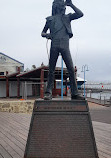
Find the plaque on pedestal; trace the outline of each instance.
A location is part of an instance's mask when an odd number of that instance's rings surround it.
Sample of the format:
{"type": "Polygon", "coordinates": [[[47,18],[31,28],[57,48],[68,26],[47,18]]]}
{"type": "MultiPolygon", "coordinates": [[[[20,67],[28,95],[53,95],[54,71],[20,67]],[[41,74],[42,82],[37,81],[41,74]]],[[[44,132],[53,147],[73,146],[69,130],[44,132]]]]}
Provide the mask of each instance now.
{"type": "Polygon", "coordinates": [[[71,158],[98,158],[98,156],[94,135],[89,111],[87,101],[72,100],[70,101],[59,101],[55,100],[49,101],[44,101],[36,100],[34,106],[31,122],[28,136],[24,158],[66,158],[64,157],[71,158]]]}

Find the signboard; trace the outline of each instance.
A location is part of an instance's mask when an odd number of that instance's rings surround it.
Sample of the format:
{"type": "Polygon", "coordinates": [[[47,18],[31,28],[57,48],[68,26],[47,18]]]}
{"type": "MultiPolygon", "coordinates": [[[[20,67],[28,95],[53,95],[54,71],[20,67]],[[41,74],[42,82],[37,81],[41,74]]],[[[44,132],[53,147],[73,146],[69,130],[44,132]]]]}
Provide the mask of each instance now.
{"type": "Polygon", "coordinates": [[[98,157],[94,135],[91,121],[89,111],[88,113],[88,108],[87,101],[35,101],[34,109],[30,126],[29,134],[28,136],[26,148],[24,158],[38,158],[42,157],[43,158],[48,157],[55,158],[57,157],[62,158],[66,157],[70,158],[74,157],[75,158],[98,158],[98,157]]]}

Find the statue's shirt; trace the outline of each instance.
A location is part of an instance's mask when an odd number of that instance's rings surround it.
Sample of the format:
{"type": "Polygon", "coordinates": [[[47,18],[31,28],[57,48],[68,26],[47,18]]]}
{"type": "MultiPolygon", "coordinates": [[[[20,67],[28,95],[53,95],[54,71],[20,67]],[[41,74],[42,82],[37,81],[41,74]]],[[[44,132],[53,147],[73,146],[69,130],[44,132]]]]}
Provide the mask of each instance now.
{"type": "Polygon", "coordinates": [[[46,32],[47,28],[49,28],[51,34],[51,38],[52,40],[61,39],[65,39],[67,40],[73,36],[70,22],[71,22],[70,18],[71,14],[67,14],[69,15],[59,15],[51,16],[46,18],[47,20],[46,26],[45,26],[43,31],[46,32]]]}
{"type": "Polygon", "coordinates": [[[51,16],[46,18],[46,23],[42,32],[46,33],[48,29],[50,30],[51,40],[56,39],[68,39],[73,37],[73,35],[71,27],[71,21],[79,18],[84,15],[80,14],[74,13],[73,14],[69,13],[69,14],[51,16]]]}
{"type": "Polygon", "coordinates": [[[69,35],[67,33],[66,28],[63,22],[63,18],[62,15],[58,15],[54,16],[54,17],[52,21],[51,22],[51,26],[50,24],[51,28],[50,28],[52,32],[51,31],[52,36],[52,40],[65,39],[69,39],[69,35]]]}

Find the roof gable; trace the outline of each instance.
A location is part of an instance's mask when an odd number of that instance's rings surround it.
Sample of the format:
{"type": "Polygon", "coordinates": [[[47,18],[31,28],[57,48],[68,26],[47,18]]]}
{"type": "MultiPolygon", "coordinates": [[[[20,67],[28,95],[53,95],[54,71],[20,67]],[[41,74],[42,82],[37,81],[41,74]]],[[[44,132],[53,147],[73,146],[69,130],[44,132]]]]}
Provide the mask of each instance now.
{"type": "Polygon", "coordinates": [[[1,52],[0,53],[0,54],[16,62],[20,64],[24,65],[24,64],[20,62],[17,60],[16,60],[13,58],[1,52]]]}

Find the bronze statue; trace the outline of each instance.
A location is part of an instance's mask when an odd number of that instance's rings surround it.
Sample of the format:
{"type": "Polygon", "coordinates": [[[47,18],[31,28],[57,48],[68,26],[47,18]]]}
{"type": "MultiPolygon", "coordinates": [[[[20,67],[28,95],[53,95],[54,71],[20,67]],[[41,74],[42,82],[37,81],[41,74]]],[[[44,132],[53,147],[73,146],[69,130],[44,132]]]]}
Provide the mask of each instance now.
{"type": "Polygon", "coordinates": [[[48,83],[45,94],[44,99],[47,100],[51,100],[52,98],[52,91],[54,74],[56,63],[60,52],[65,63],[69,73],[70,84],[71,88],[71,99],[81,99],[83,98],[79,96],[78,93],[75,77],[74,68],[70,52],[69,47],[69,40],[73,35],[71,27],[71,21],[82,17],[83,15],[82,11],[78,9],[75,5],[73,5],[71,0],[66,0],[64,3],[64,0],[54,0],[52,7],[52,16],[47,17],[46,19],[46,23],[42,32],[41,35],[46,38],[51,40],[50,56],[49,63],[49,70],[48,83]],[[67,14],[67,15],[65,14],[66,6],[67,6],[71,7],[74,11],[74,13],[67,14]],[[50,31],[50,33],[47,33],[48,28],[50,31]]]}

